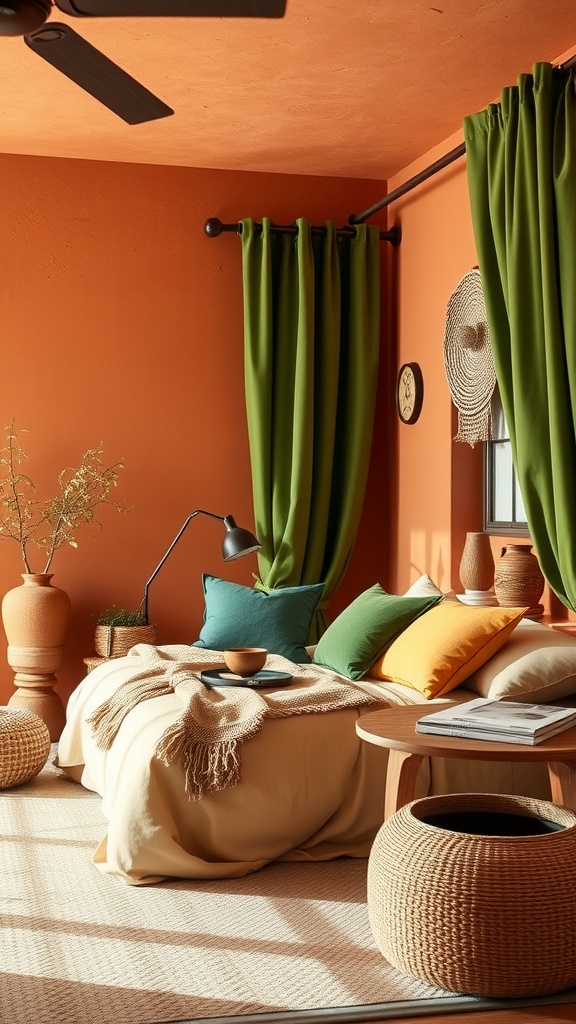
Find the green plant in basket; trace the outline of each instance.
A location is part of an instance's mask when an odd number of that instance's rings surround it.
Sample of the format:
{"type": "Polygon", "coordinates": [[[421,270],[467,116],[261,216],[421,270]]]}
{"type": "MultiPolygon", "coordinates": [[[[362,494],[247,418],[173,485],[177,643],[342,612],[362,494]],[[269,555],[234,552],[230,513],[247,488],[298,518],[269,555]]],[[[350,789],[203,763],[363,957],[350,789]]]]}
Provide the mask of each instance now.
{"type": "Polygon", "coordinates": [[[117,607],[113,605],[98,614],[94,641],[96,653],[106,658],[123,656],[134,646],[139,643],[156,644],[157,634],[156,625],[147,623],[145,615],[141,609],[133,610],[117,607]]]}
{"type": "Polygon", "coordinates": [[[97,625],[110,626],[130,627],[135,626],[142,626],[146,625],[146,620],[144,614],[138,610],[130,610],[123,608],[118,608],[113,606],[101,612],[97,617],[97,625]]]}

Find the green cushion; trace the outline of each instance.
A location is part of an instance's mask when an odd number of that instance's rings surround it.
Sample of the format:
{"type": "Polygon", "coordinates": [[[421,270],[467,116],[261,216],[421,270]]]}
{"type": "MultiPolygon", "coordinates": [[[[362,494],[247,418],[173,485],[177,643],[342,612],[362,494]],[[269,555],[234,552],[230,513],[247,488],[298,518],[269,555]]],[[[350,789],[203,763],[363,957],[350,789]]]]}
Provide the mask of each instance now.
{"type": "Polygon", "coordinates": [[[202,580],[205,598],[204,622],[198,641],[193,645],[220,651],[233,647],[246,646],[265,647],[271,654],[279,654],[296,663],[311,662],[306,648],[313,615],[325,588],[323,583],[265,591],[236,584],[204,573],[202,580]]]}
{"type": "Polygon", "coordinates": [[[379,584],[375,584],[352,602],[330,625],[321,638],[314,652],[313,661],[353,680],[360,679],[406,627],[426,611],[442,600],[442,594],[423,597],[408,597],[392,595],[385,592],[379,584]]]}

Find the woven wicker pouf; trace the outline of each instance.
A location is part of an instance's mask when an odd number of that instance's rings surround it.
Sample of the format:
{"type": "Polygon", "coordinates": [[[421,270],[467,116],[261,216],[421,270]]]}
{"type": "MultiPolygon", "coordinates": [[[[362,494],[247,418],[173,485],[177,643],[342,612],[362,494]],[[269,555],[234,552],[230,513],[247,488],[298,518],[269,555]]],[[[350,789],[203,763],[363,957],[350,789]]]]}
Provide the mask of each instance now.
{"type": "Polygon", "coordinates": [[[388,961],[408,974],[449,991],[479,996],[506,998],[535,996],[557,992],[576,984],[576,813],[548,802],[524,797],[487,794],[458,794],[417,799],[390,816],[378,832],[368,862],[368,913],[377,946],[388,961]],[[537,834],[513,834],[523,831],[537,834]]]}
{"type": "Polygon", "coordinates": [[[0,707],[0,789],[4,789],[25,783],[37,775],[46,763],[50,750],[51,743],[48,727],[40,717],[31,711],[23,708],[0,707]]]}

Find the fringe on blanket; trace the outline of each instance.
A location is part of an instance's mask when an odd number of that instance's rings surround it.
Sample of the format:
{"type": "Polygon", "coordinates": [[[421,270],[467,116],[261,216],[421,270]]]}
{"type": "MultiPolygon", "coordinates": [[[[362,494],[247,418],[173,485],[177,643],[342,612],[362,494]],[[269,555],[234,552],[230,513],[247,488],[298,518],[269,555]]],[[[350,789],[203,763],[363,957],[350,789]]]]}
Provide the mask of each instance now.
{"type": "Polygon", "coordinates": [[[128,682],[123,684],[87,718],[87,722],[92,728],[96,745],[101,750],[109,750],[124,719],[140,702],[173,693],[173,688],[169,682],[162,680],[151,681],[147,672],[141,675],[134,677],[128,682]]]}
{"type": "Polygon", "coordinates": [[[189,646],[179,645],[164,649],[145,644],[137,644],[128,653],[128,657],[139,659],[143,666],[142,670],[131,675],[129,679],[118,687],[86,720],[92,729],[96,745],[99,749],[109,750],[124,719],[140,702],[173,693],[175,675],[182,671],[182,662],[174,659],[181,658],[190,651],[189,646]]]}
{"type": "MultiPolygon", "coordinates": [[[[258,707],[250,707],[242,718],[223,727],[221,735],[215,738],[211,724],[207,719],[201,695],[193,692],[185,709],[180,717],[165,730],[158,743],[155,752],[158,759],[168,766],[178,759],[183,767],[185,782],[185,791],[190,799],[198,800],[208,793],[235,786],[240,782],[240,762],[239,745],[256,734],[260,730],[267,711],[266,707],[261,701],[258,707]]],[[[179,687],[177,682],[174,688],[178,693],[179,687]]]]}

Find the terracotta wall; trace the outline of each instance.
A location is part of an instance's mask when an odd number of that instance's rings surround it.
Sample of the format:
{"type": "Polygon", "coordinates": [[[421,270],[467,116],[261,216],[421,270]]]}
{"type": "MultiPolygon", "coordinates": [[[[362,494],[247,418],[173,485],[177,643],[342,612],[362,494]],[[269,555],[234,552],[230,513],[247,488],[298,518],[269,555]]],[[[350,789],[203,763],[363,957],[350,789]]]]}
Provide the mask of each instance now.
{"type": "MultiPolygon", "coordinates": [[[[482,509],[478,465],[479,447],[474,451],[460,444],[455,452],[452,440],[456,425],[443,363],[443,345],[446,304],[452,291],[465,274],[477,263],[470,216],[464,160],[459,160],[389,207],[390,222],[402,227],[402,243],[393,260],[391,301],[396,310],[395,337],[397,366],[412,360],[420,363],[424,380],[424,402],[419,420],[413,425],[398,424],[397,436],[398,494],[397,517],[397,543],[391,582],[394,589],[403,590],[420,574],[427,571],[443,590],[459,587],[455,557],[461,548],[466,530],[482,529],[482,509]],[[472,497],[471,507],[459,508],[458,493],[468,502],[472,497]],[[455,474],[460,487],[453,486],[455,474]]],[[[458,144],[462,139],[457,135],[388,182],[390,191],[458,144]]]]}
{"type": "MultiPolygon", "coordinates": [[[[188,514],[198,507],[235,516],[239,523],[253,526],[250,474],[243,391],[243,346],[240,241],[234,234],[209,240],[202,227],[209,216],[228,221],[268,215],[281,224],[303,215],[319,223],[328,218],[344,224],[349,214],[376,201],[383,193],[382,183],[5,156],[0,156],[3,199],[0,235],[2,360],[0,378],[1,427],[14,418],[29,459],[25,468],[35,482],[40,500],[54,491],[57,474],[64,466],[77,465],[86,449],[103,445],[108,462],[126,459],[116,497],[132,508],[125,516],[105,507],[100,517],[102,526],[85,526],[78,532],[78,548],[60,548],[53,562],[54,581],[71,595],[72,615],[64,662],[58,674],[60,692],[65,699],[85,672],[82,658],[92,652],[95,613],[110,605],[137,607],[145,581],[188,514]]],[[[224,565],[220,554],[222,531],[218,523],[200,516],[194,521],[150,590],[150,616],[158,622],[161,643],[188,641],[198,636],[202,611],[201,572],[250,584],[257,567],[255,556],[224,565]]],[[[0,546],[0,594],[20,583],[21,562],[16,542],[6,539],[0,546]]],[[[12,694],[12,673],[4,659],[5,645],[0,645],[0,703],[12,694]]],[[[367,576],[352,568],[350,587],[362,585],[367,576]]],[[[41,555],[31,548],[36,572],[42,569],[41,555]]]]}

